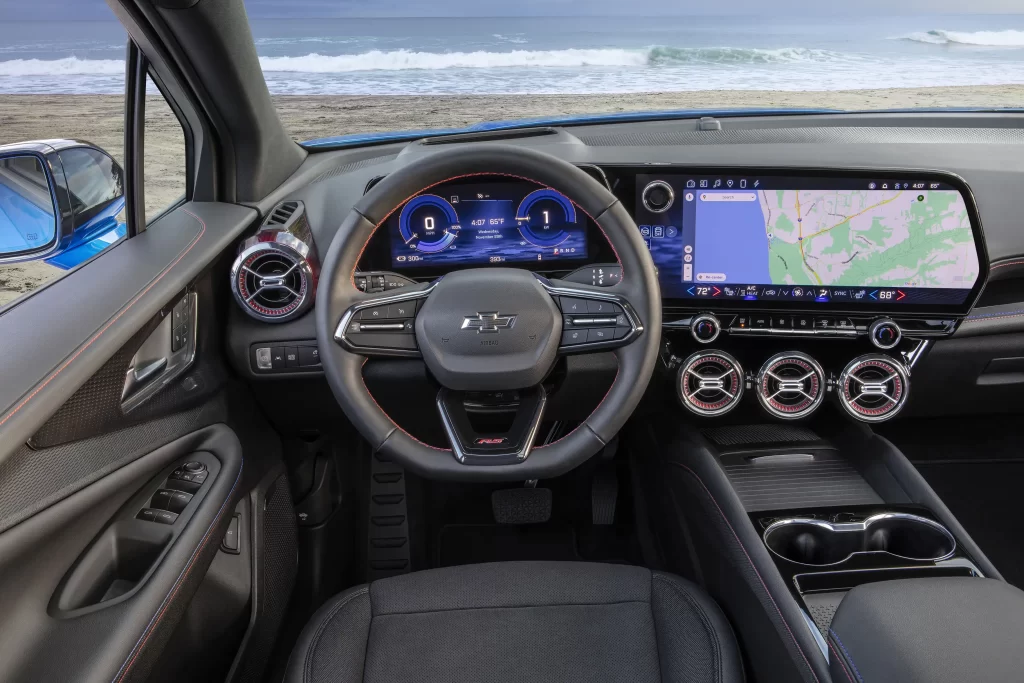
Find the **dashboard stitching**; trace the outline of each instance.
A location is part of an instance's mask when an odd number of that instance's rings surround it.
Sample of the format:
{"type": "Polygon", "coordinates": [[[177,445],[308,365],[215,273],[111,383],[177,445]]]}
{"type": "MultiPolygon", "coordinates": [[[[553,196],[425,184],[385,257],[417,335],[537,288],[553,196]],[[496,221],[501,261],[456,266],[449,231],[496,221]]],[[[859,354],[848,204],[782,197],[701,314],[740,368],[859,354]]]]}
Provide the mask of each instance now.
{"type": "MultiPolygon", "coordinates": [[[[365,251],[377,230],[402,206],[424,192],[445,183],[466,178],[485,176],[493,176],[513,178],[534,183],[550,190],[559,191],[547,184],[528,177],[514,174],[497,172],[480,172],[453,176],[431,184],[420,189],[400,202],[375,225],[368,236],[356,259],[351,276],[351,284],[356,288],[355,277],[359,264],[365,251]]],[[[590,218],[602,233],[612,249],[618,264],[622,269],[622,264],[614,245],[608,238],[607,234],[596,218],[584,209],[576,202],[569,198],[573,205],[590,218]]],[[[603,215],[620,200],[616,199],[612,204],[607,207],[598,215],[603,215]]],[[[359,215],[366,219],[365,215],[356,210],[359,215]]],[[[623,268],[622,277],[626,274],[623,268]]]]}
{"type": "Polygon", "coordinates": [[[54,379],[69,366],[127,312],[130,308],[147,294],[173,267],[177,265],[198,242],[206,231],[206,223],[195,214],[185,209],[181,210],[200,223],[201,228],[198,233],[173,262],[167,266],[139,293],[66,361],[14,408],[0,420],[0,426],[2,426],[26,405],[54,379]]]}
{"type": "Polygon", "coordinates": [[[1002,319],[1007,318],[1024,316],[1024,311],[1017,310],[1019,311],[1011,311],[977,315],[966,318],[967,322],[976,321],[985,321],[1002,319]]]}
{"type": "Polygon", "coordinates": [[[1020,265],[1024,264],[1024,259],[1018,259],[1020,260],[1015,260],[1003,262],[996,264],[990,265],[990,270],[992,270],[1003,267],[1007,266],[1016,265],[1020,265]]]}
{"type": "Polygon", "coordinates": [[[689,472],[697,481],[714,504],[722,519],[729,528],[759,580],[769,599],[779,615],[790,637],[806,664],[815,681],[820,681],[784,616],[761,575],[734,528],[711,493],[698,474],[685,465],[675,462],[671,463],[689,472]]]}

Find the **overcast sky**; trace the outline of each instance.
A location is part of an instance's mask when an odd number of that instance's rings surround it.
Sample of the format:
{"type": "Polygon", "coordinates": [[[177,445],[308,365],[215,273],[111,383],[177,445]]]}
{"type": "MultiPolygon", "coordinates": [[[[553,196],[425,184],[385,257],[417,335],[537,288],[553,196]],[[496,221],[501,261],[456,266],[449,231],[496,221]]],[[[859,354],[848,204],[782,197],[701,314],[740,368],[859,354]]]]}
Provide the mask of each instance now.
{"type": "MultiPolygon", "coordinates": [[[[725,1],[693,0],[245,0],[250,17],[439,16],[605,15],[626,14],[649,16],[664,15],[756,13],[765,14],[794,13],[824,15],[844,12],[862,14],[877,10],[892,15],[947,13],[1024,13],[1024,0],[867,0],[729,0],[725,1]]],[[[113,16],[103,0],[0,0],[0,20],[33,19],[107,19],[113,16]]]]}

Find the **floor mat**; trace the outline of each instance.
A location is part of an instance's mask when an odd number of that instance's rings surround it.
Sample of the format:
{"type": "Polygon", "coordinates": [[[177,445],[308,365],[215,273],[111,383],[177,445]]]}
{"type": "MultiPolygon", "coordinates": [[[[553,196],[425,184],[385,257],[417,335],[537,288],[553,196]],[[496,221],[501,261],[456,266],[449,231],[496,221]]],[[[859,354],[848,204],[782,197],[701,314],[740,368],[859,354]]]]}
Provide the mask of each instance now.
{"type": "Polygon", "coordinates": [[[439,552],[438,565],[443,567],[488,562],[526,560],[574,561],[580,559],[577,550],[576,538],[573,527],[563,524],[513,525],[483,524],[457,524],[444,526],[441,530],[438,547],[439,552]]]}

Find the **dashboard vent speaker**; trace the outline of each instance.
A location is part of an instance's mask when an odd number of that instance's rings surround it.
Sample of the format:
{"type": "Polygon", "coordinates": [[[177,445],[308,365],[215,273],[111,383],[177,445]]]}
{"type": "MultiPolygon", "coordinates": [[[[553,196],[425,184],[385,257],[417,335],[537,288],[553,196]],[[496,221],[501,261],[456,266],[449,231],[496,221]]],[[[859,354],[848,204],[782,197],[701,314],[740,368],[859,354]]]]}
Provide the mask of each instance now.
{"type": "Polygon", "coordinates": [[[282,322],[298,317],[307,311],[313,304],[319,272],[319,263],[303,203],[298,201],[287,201],[276,206],[270,213],[256,234],[243,242],[231,269],[231,287],[237,302],[250,316],[265,322],[282,322]]]}
{"type": "Polygon", "coordinates": [[[810,415],[819,407],[825,395],[826,381],[822,368],[811,356],[798,352],[783,352],[769,358],[759,371],[756,380],[757,395],[762,407],[771,414],[782,419],[797,419],[810,415]]]}
{"type": "Polygon", "coordinates": [[[744,384],[743,370],[738,362],[728,354],[720,351],[711,350],[694,353],[686,359],[680,368],[677,380],[677,389],[682,403],[695,414],[707,417],[726,414],[738,404],[743,392],[744,384]]]}
{"type": "Polygon", "coordinates": [[[855,359],[844,369],[838,380],[837,393],[840,402],[849,414],[859,420],[869,422],[879,422],[892,418],[901,410],[907,399],[910,387],[908,371],[901,363],[887,356],[881,355],[866,355],[855,359]]]}

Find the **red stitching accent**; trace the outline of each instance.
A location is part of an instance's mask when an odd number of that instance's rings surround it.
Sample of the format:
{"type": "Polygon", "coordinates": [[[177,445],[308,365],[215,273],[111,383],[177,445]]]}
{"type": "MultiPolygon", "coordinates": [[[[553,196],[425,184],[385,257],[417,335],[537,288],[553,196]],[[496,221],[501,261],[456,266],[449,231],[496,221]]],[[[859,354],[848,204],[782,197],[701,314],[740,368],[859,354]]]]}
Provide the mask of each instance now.
{"type": "MultiPolygon", "coordinates": [[[[398,209],[420,194],[439,185],[461,179],[482,176],[494,176],[514,178],[531,182],[547,189],[558,191],[547,184],[528,177],[508,173],[492,172],[480,172],[478,173],[462,174],[444,179],[422,188],[400,202],[379,221],[374,227],[357,256],[351,277],[351,282],[354,288],[356,285],[354,277],[360,261],[374,234],[398,209]]],[[[615,247],[598,221],[574,201],[570,197],[570,201],[594,223],[602,233],[611,248],[620,267],[623,268],[615,247]]],[[[622,269],[622,278],[626,272],[622,269]]]]}
{"type": "Polygon", "coordinates": [[[123,680],[150,637],[187,577],[195,565],[195,560],[213,537],[211,533],[215,528],[224,515],[225,511],[229,509],[227,504],[231,501],[235,488],[240,480],[243,467],[240,466],[239,471],[225,501],[213,522],[208,529],[203,540],[191,557],[185,569],[180,575],[175,586],[165,599],[163,604],[156,616],[150,623],[141,641],[136,644],[134,651],[113,683],[118,683],[123,680]]]}
{"type": "Polygon", "coordinates": [[[206,230],[206,223],[195,214],[185,209],[181,209],[198,221],[202,226],[200,231],[174,261],[165,268],[147,287],[134,298],[112,319],[82,346],[41,384],[0,420],[0,427],[4,424],[42,390],[55,378],[74,361],[93,343],[100,337],[114,324],[137,302],[146,294],[176,265],[180,262],[202,237],[206,230]]]}
{"type": "Polygon", "coordinates": [[[1012,265],[1020,265],[1024,264],[1024,259],[1019,259],[1015,260],[999,263],[993,265],[989,268],[994,270],[994,269],[1012,265]]]}
{"type": "Polygon", "coordinates": [[[799,643],[796,639],[786,620],[754,563],[753,562],[738,535],[714,497],[698,475],[687,466],[677,462],[671,462],[671,464],[682,468],[689,472],[698,482],[705,491],[714,504],[723,520],[729,528],[763,587],[769,599],[779,615],[790,637],[800,653],[814,679],[820,682],[799,643]]]}
{"type": "Polygon", "coordinates": [[[853,679],[842,657],[832,644],[830,641],[826,641],[828,646],[832,651],[839,662],[841,667],[850,683],[853,683],[853,679]]]}

